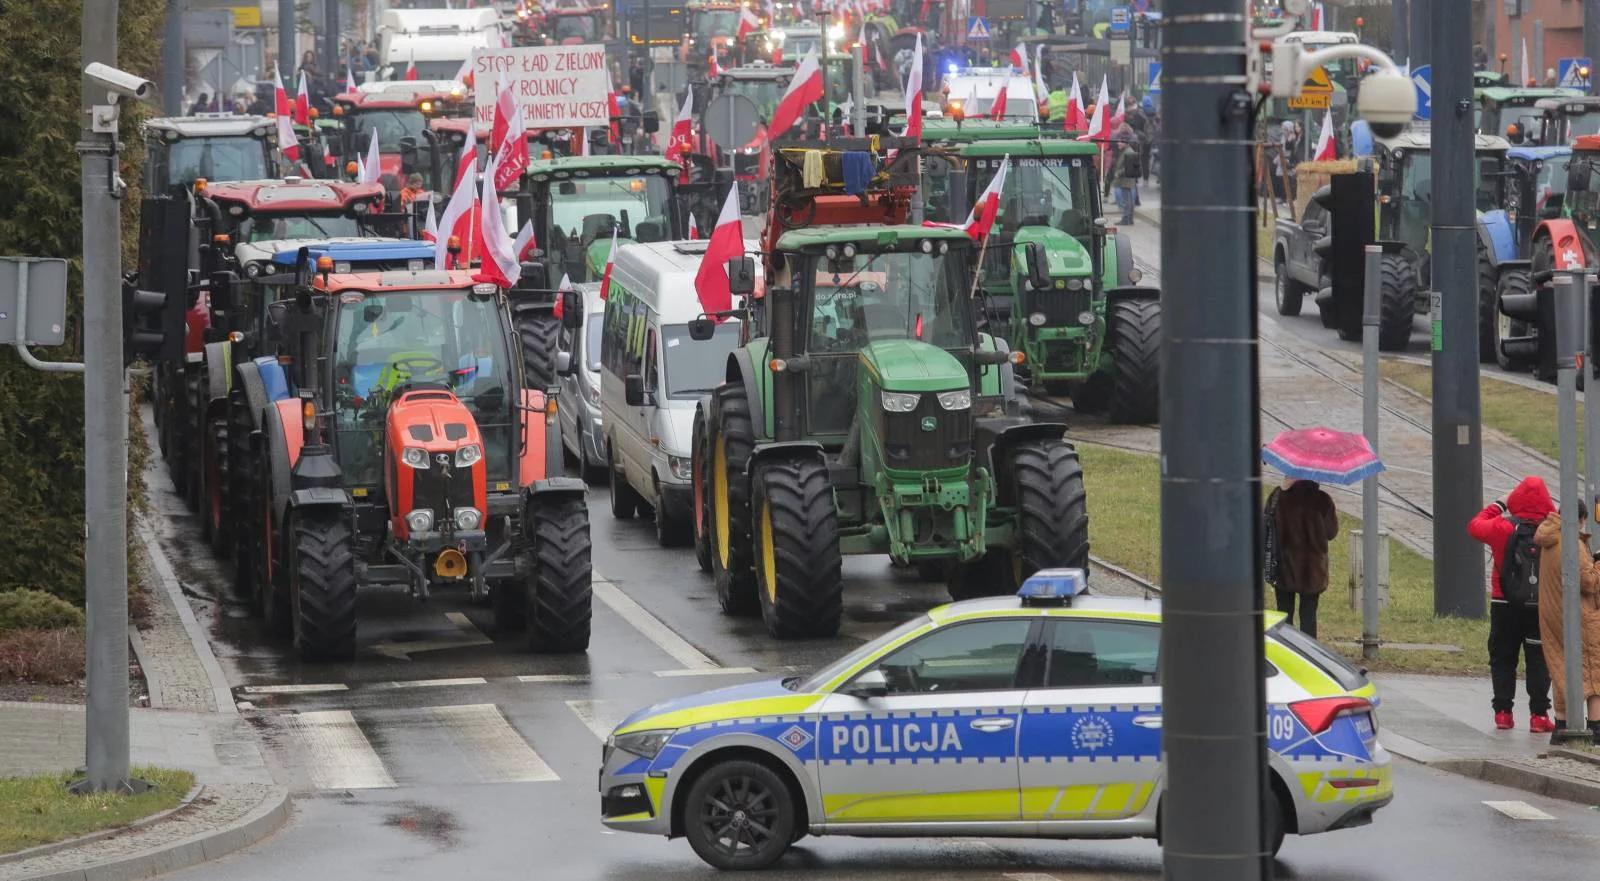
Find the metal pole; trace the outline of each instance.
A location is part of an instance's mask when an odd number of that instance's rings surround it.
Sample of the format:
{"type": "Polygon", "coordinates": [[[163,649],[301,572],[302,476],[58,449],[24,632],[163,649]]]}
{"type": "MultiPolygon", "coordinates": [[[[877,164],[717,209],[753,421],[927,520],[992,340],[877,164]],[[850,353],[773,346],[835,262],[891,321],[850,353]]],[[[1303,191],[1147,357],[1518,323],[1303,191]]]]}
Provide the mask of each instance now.
{"type": "Polygon", "coordinates": [[[1585,389],[1596,390],[1585,394],[1585,473],[1587,484],[1583,498],[1591,504],[1600,497],[1600,363],[1596,362],[1595,354],[1600,351],[1600,334],[1596,334],[1596,321],[1600,303],[1596,303],[1597,284],[1600,280],[1595,275],[1586,276],[1586,289],[1582,298],[1587,308],[1584,324],[1587,345],[1583,366],[1587,373],[1585,389]]]}
{"type": "Polygon", "coordinates": [[[1510,62],[1508,70],[1513,86],[1519,88],[1526,85],[1521,79],[1522,62],[1524,41],[1522,37],[1521,19],[1520,15],[1513,15],[1509,17],[1510,35],[1510,46],[1509,50],[1510,62]]]}
{"type": "Polygon", "coordinates": [[[285,80],[285,87],[291,90],[295,89],[294,74],[298,66],[298,60],[296,56],[296,33],[295,0],[278,0],[278,45],[277,70],[285,80]]]}
{"type": "Polygon", "coordinates": [[[1393,0],[1392,27],[1392,55],[1398,63],[1404,64],[1408,62],[1411,44],[1410,35],[1410,23],[1409,0],[1393,0]]]}
{"type": "MultiPolygon", "coordinates": [[[[1600,59],[1600,0],[1583,0],[1583,39],[1584,55],[1589,58],[1592,64],[1596,59],[1600,59]]],[[[1588,92],[1594,94],[1595,73],[1591,67],[1588,92]]]]}
{"type": "Polygon", "coordinates": [[[864,79],[866,74],[865,61],[865,41],[858,40],[852,53],[853,76],[852,89],[852,127],[855,138],[865,137],[865,106],[864,79]]]}
{"type": "MultiPolygon", "coordinates": [[[[1380,288],[1382,246],[1366,245],[1364,254],[1365,264],[1363,324],[1363,431],[1375,455],[1379,452],[1379,364],[1380,288]]],[[[1363,659],[1377,659],[1379,649],[1379,593],[1378,589],[1379,519],[1379,479],[1375,473],[1363,481],[1362,506],[1362,545],[1363,569],[1362,618],[1363,622],[1362,645],[1363,659]]]]}
{"type": "Polygon", "coordinates": [[[323,0],[324,10],[324,18],[323,25],[326,62],[321,72],[324,77],[335,78],[340,66],[340,40],[339,8],[341,0],[323,0]]]}
{"type": "MultiPolygon", "coordinates": [[[[1438,25],[1432,19],[1433,0],[1410,0],[1409,8],[1410,20],[1409,34],[1410,40],[1410,68],[1414,69],[1420,66],[1432,63],[1434,53],[1433,48],[1437,38],[1437,31],[1433,30],[1438,25]]],[[[1466,26],[1469,33],[1466,58],[1470,59],[1470,20],[1466,26]]]]}
{"type": "Polygon", "coordinates": [[[182,115],[184,111],[184,90],[186,83],[186,59],[183,24],[184,0],[167,0],[165,27],[162,56],[162,81],[163,109],[168,116],[182,115]]]}
{"type": "MultiPolygon", "coordinates": [[[[119,292],[121,264],[120,209],[121,181],[117,174],[116,132],[102,133],[94,131],[95,116],[115,118],[115,105],[106,107],[106,90],[82,77],[82,128],[76,148],[81,157],[85,375],[84,380],[86,513],[85,578],[87,625],[86,788],[93,791],[122,790],[129,788],[128,638],[126,556],[127,407],[119,292]]],[[[119,0],[85,0],[82,25],[82,61],[116,65],[119,0]]]]}
{"type": "Polygon", "coordinates": [[[1161,568],[1164,591],[1163,666],[1163,741],[1167,756],[1163,864],[1167,881],[1257,881],[1271,877],[1263,819],[1267,798],[1262,622],[1261,501],[1256,253],[1253,222],[1252,97],[1245,91],[1247,8],[1235,0],[1172,0],[1164,6],[1167,32],[1163,52],[1166,121],[1161,155],[1172,158],[1177,170],[1161,180],[1168,223],[1161,224],[1161,253],[1165,279],[1161,349],[1161,525],[1161,568]]]}
{"type": "Polygon", "coordinates": [[[1545,27],[1543,19],[1535,19],[1533,23],[1533,34],[1530,45],[1530,50],[1532,57],[1530,64],[1530,72],[1536,83],[1542,85],[1545,81],[1544,52],[1545,46],[1545,27]]]}
{"type": "Polygon", "coordinates": [[[1476,247],[1470,53],[1471,21],[1466,15],[1438,15],[1433,18],[1432,172],[1434,180],[1432,220],[1432,283],[1435,308],[1432,346],[1434,539],[1434,613],[1480,619],[1485,613],[1483,553],[1466,533],[1465,525],[1482,506],[1482,464],[1478,359],[1476,247]]]}
{"type": "Polygon", "coordinates": [[[1586,718],[1586,695],[1583,686],[1581,608],[1579,577],[1579,538],[1576,404],[1577,357],[1584,338],[1578,329],[1582,316],[1582,273],[1562,273],[1555,293],[1558,336],[1557,366],[1558,374],[1558,440],[1560,460],[1560,492],[1559,507],[1562,523],[1562,632],[1566,705],[1566,728],[1555,733],[1554,741],[1590,740],[1586,718]]]}
{"type": "Polygon", "coordinates": [[[1498,15],[1502,5],[1502,0],[1484,0],[1484,23],[1483,44],[1487,67],[1492,70],[1497,69],[1497,35],[1498,15]]]}

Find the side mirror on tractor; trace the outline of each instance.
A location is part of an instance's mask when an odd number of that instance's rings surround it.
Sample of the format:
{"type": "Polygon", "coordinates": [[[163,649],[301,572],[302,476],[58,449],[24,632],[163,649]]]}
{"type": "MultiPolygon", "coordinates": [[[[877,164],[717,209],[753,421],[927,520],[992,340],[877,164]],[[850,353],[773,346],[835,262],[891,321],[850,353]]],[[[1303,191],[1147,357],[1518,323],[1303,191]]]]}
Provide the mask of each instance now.
{"type": "Polygon", "coordinates": [[[1048,288],[1050,284],[1047,256],[1045,249],[1042,243],[1035,241],[1025,243],[1025,260],[1027,271],[1027,279],[1032,288],[1036,290],[1043,290],[1048,288]]]}
{"type": "Polygon", "coordinates": [[[687,324],[689,336],[693,341],[707,341],[713,338],[715,331],[715,322],[705,316],[690,320],[687,324]]]}
{"type": "Polygon", "coordinates": [[[649,111],[643,114],[643,129],[646,134],[656,134],[660,129],[660,121],[659,114],[655,111],[649,111]]]}
{"type": "Polygon", "coordinates": [[[230,271],[217,271],[210,276],[208,288],[210,308],[213,314],[220,313],[225,313],[231,310],[234,298],[234,288],[237,280],[235,274],[230,271]]]}
{"type": "Polygon", "coordinates": [[[729,259],[727,266],[727,272],[729,281],[730,293],[735,296],[748,297],[753,293],[755,281],[755,267],[753,258],[746,255],[729,259]]]}
{"type": "Polygon", "coordinates": [[[647,396],[642,375],[636,374],[630,374],[625,377],[625,402],[626,406],[639,407],[647,406],[647,396]]]}
{"type": "Polygon", "coordinates": [[[577,330],[582,327],[584,319],[583,303],[578,292],[570,290],[557,292],[557,296],[561,298],[562,314],[562,325],[569,330],[577,330]]]}
{"type": "Polygon", "coordinates": [[[1588,191],[1591,186],[1592,169],[1589,163],[1581,160],[1575,160],[1569,163],[1567,171],[1567,192],[1588,191]]]}
{"type": "Polygon", "coordinates": [[[533,290],[548,289],[548,276],[547,265],[543,262],[528,261],[521,263],[520,286],[533,290]]]}
{"type": "Polygon", "coordinates": [[[401,160],[401,170],[403,175],[408,175],[418,169],[418,147],[416,138],[412,136],[407,136],[400,139],[399,144],[399,149],[401,160]]]}

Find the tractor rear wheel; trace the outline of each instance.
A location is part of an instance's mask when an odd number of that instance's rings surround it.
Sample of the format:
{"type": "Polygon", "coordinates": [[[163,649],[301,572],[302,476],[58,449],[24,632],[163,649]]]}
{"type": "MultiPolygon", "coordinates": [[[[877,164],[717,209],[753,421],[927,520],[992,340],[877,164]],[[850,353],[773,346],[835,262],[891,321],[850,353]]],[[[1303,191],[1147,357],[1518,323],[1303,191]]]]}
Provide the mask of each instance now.
{"type": "Polygon", "coordinates": [[[1146,299],[1123,299],[1111,303],[1108,310],[1108,344],[1113,364],[1111,370],[1111,392],[1108,403],[1108,416],[1113,423],[1153,423],[1159,420],[1159,367],[1161,314],[1159,301],[1146,299]]]}
{"type": "Polygon", "coordinates": [[[529,506],[525,520],[535,559],[534,573],[526,588],[528,647],[533,651],[551,653],[574,653],[586,651],[590,643],[592,611],[592,575],[590,527],[586,503],[581,497],[535,498],[529,506]]]}
{"type": "Polygon", "coordinates": [[[1530,328],[1526,322],[1512,318],[1498,310],[1498,299],[1510,296],[1521,296],[1532,292],[1531,272],[1522,266],[1503,269],[1498,279],[1497,306],[1491,327],[1494,337],[1494,361],[1502,368],[1509,371],[1527,370],[1531,365],[1524,359],[1515,358],[1505,353],[1502,345],[1507,339],[1529,336],[1530,328]]]}
{"type": "Polygon", "coordinates": [[[1027,577],[1044,568],[1089,568],[1088,516],[1082,470],[1075,448],[1064,441],[1039,441],[1020,445],[1010,458],[1010,472],[999,476],[1008,485],[1010,502],[1016,506],[1016,544],[1009,548],[992,547],[982,559],[952,566],[948,586],[953,600],[1015,593],[1027,577]]]}
{"type": "Polygon", "coordinates": [[[717,390],[709,431],[710,435],[708,528],[713,578],[720,605],[725,613],[733,615],[753,614],[758,608],[752,544],[751,480],[745,475],[754,444],[754,429],[745,389],[741,382],[729,382],[717,390]]]}
{"type": "Polygon", "coordinates": [[[1380,265],[1380,315],[1379,346],[1382,351],[1403,351],[1410,340],[1416,304],[1417,276],[1408,259],[1398,254],[1383,254],[1380,265]]]}
{"type": "Polygon", "coordinates": [[[203,441],[202,437],[203,415],[202,390],[204,384],[199,371],[187,368],[184,372],[184,400],[182,424],[176,427],[179,454],[177,464],[181,478],[175,477],[178,491],[190,511],[199,512],[201,508],[201,473],[203,469],[203,441]]]}
{"type": "Polygon", "coordinates": [[[549,307],[528,304],[517,307],[515,311],[515,322],[521,349],[525,383],[528,388],[542,391],[556,385],[558,381],[555,366],[561,322],[549,307]]]}
{"type": "Polygon", "coordinates": [[[226,491],[227,517],[231,525],[235,579],[236,586],[247,596],[255,595],[253,553],[255,549],[254,506],[250,493],[252,468],[249,440],[253,428],[244,391],[236,387],[230,394],[228,405],[227,439],[229,460],[226,491]]]}
{"type": "Polygon", "coordinates": [[[353,660],[356,648],[356,603],[357,583],[351,526],[342,511],[292,511],[287,535],[294,545],[286,550],[289,558],[290,595],[293,611],[295,644],[303,658],[321,660],[353,660]]]}
{"type": "Polygon", "coordinates": [[[1496,362],[1498,349],[1496,335],[1499,313],[1498,307],[1499,271],[1491,259],[1487,249],[1480,239],[1476,251],[1476,259],[1478,290],[1479,359],[1482,364],[1496,362]]]}
{"type": "Polygon", "coordinates": [[[706,473],[709,449],[704,412],[697,412],[693,427],[691,453],[692,478],[691,483],[692,502],[691,517],[695,555],[701,571],[708,573],[712,571],[710,538],[707,524],[708,510],[708,495],[706,473]]]}
{"type": "Polygon", "coordinates": [[[206,446],[208,455],[204,472],[204,484],[202,521],[213,552],[220,559],[226,559],[233,546],[231,517],[229,507],[230,443],[229,430],[226,413],[208,418],[202,443],[206,446]]]}
{"type": "Polygon", "coordinates": [[[806,458],[776,460],[762,465],[754,478],[754,511],[756,515],[756,579],[763,617],[770,633],[777,638],[831,637],[837,633],[842,612],[842,569],[835,504],[826,466],[818,460],[806,458]]]}

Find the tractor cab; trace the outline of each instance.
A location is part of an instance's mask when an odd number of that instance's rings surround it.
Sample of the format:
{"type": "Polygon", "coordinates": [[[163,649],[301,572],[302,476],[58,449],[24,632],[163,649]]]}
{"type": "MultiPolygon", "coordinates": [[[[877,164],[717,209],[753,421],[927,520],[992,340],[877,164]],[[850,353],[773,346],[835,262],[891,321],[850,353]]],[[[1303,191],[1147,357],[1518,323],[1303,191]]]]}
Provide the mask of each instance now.
{"type": "Polygon", "coordinates": [[[226,269],[248,275],[249,264],[264,260],[270,255],[248,247],[241,253],[240,246],[297,239],[318,241],[369,238],[399,231],[405,225],[403,217],[384,213],[385,197],[382,185],[288,177],[280,181],[198,182],[195,187],[204,241],[219,247],[211,254],[215,259],[204,267],[207,272],[226,269]]]}
{"type": "Polygon", "coordinates": [[[831,38],[825,34],[822,26],[811,20],[804,20],[793,25],[772,31],[771,40],[774,45],[773,54],[774,63],[794,67],[809,54],[814,52],[820,61],[828,53],[834,51],[842,30],[831,38]]]}
{"type": "Polygon", "coordinates": [[[1579,136],[1574,142],[1565,177],[1564,214],[1572,219],[1579,229],[1592,238],[1596,229],[1600,227],[1600,135],[1579,136]]]}
{"type": "Polygon", "coordinates": [[[589,3],[584,0],[559,0],[544,7],[542,29],[539,35],[539,43],[546,45],[576,45],[606,42],[610,29],[610,14],[611,6],[610,2],[589,3]]]}
{"type": "Polygon", "coordinates": [[[424,175],[425,184],[430,191],[440,194],[440,199],[447,199],[456,186],[461,154],[465,152],[469,137],[473,140],[478,156],[478,167],[484,165],[491,129],[489,125],[477,123],[472,117],[446,117],[430,119],[412,155],[403,147],[403,158],[411,160],[411,165],[424,175]]]}
{"type": "Polygon", "coordinates": [[[741,3],[730,0],[690,0],[685,9],[686,25],[690,42],[690,58],[702,59],[716,54],[721,50],[732,50],[739,30],[741,3]]]}
{"type": "Polygon", "coordinates": [[[140,127],[146,142],[145,193],[166,195],[175,187],[188,187],[197,179],[216,181],[258,180],[276,176],[277,133],[273,120],[263,117],[222,114],[203,114],[195,116],[150,119],[140,127]]]}
{"type": "Polygon", "coordinates": [[[1543,101],[1555,101],[1582,94],[1578,90],[1563,88],[1515,88],[1493,87],[1476,89],[1475,131],[1485,135],[1503,136],[1514,145],[1529,141],[1542,144],[1558,144],[1566,142],[1544,140],[1542,132],[1543,101]]]}
{"type": "Polygon", "coordinates": [[[1539,144],[1555,146],[1569,146],[1580,137],[1600,134],[1600,97],[1592,97],[1579,94],[1572,94],[1557,98],[1549,98],[1539,101],[1536,105],[1541,114],[1537,130],[1539,144]]]}
{"type": "MultiPolygon", "coordinates": [[[[1409,253],[1420,273],[1419,282],[1425,288],[1429,284],[1428,255],[1431,234],[1433,179],[1431,171],[1431,131],[1423,125],[1406,130],[1395,138],[1376,139],[1377,187],[1379,195],[1378,239],[1400,244],[1409,253]]],[[[1499,209],[1506,203],[1506,161],[1510,143],[1496,135],[1474,135],[1474,201],[1479,213],[1499,209]]]]}
{"type": "Polygon", "coordinates": [[[692,180],[717,180],[720,189],[725,191],[729,181],[728,172],[731,159],[733,178],[757,184],[763,148],[766,144],[766,128],[794,73],[794,68],[757,62],[752,64],[723,70],[704,84],[695,97],[695,120],[696,150],[687,160],[692,180]],[[722,149],[717,145],[727,145],[730,139],[728,134],[713,131],[707,115],[714,101],[729,95],[743,97],[753,105],[756,118],[754,132],[746,139],[742,130],[737,138],[741,142],[730,151],[722,149]]]}
{"type": "Polygon", "coordinates": [[[388,192],[397,192],[404,184],[405,177],[411,173],[425,171],[416,154],[425,144],[429,120],[436,117],[470,115],[472,108],[469,93],[461,83],[450,81],[401,81],[364,84],[355,91],[338,94],[333,100],[335,117],[342,123],[336,147],[341,167],[367,157],[372,137],[378,140],[381,168],[380,181],[388,192]]]}
{"type": "Polygon", "coordinates": [[[1515,253],[1527,254],[1527,246],[1534,228],[1542,220],[1562,216],[1565,206],[1568,164],[1573,152],[1571,148],[1564,146],[1545,146],[1541,147],[1513,147],[1507,152],[1505,210],[1515,236],[1515,253]]]}
{"type": "Polygon", "coordinates": [[[538,249],[532,258],[533,266],[523,274],[533,288],[550,288],[564,276],[576,284],[599,279],[614,241],[662,242],[686,238],[686,207],[678,197],[680,164],[657,156],[618,156],[565,157],[533,160],[524,176],[521,220],[532,219],[538,249]]]}

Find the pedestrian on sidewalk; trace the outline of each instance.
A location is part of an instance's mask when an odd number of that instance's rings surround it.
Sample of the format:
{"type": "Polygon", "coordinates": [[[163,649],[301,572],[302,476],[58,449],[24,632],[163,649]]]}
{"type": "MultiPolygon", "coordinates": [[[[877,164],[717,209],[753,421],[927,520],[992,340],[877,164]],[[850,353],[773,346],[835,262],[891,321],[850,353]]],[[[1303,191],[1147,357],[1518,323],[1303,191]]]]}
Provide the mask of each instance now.
{"type": "Polygon", "coordinates": [[[1492,706],[1497,729],[1515,728],[1513,712],[1519,654],[1524,662],[1531,732],[1548,733],[1555,729],[1548,716],[1550,681],[1540,636],[1537,592],[1527,590],[1528,570],[1537,573],[1540,567],[1534,542],[1535,530],[1555,509],[1544,481],[1535,475],[1524,478],[1505,498],[1488,505],[1468,523],[1469,535],[1490,547],[1493,559],[1488,645],[1493,693],[1492,706]],[[1513,584],[1509,591],[1504,588],[1507,577],[1513,584]]]}
{"type": "Polygon", "coordinates": [[[1328,588],[1329,544],[1337,535],[1339,530],[1336,508],[1331,498],[1315,481],[1291,478],[1270,494],[1266,504],[1266,518],[1269,522],[1270,537],[1268,542],[1275,564],[1267,567],[1277,578],[1268,580],[1273,584],[1278,611],[1284,612],[1290,625],[1295,626],[1297,599],[1299,608],[1298,629],[1314,639],[1317,634],[1317,610],[1320,596],[1328,588]]]}
{"type": "MultiPolygon", "coordinates": [[[[1564,605],[1563,557],[1561,543],[1562,522],[1558,512],[1551,512],[1538,527],[1533,540],[1540,550],[1537,608],[1543,655],[1554,688],[1554,727],[1565,730],[1568,686],[1565,679],[1563,631],[1564,605]]],[[[1579,578],[1583,673],[1578,692],[1586,701],[1590,731],[1600,733],[1600,567],[1595,564],[1590,550],[1585,507],[1579,502],[1579,578]]]]}
{"type": "Polygon", "coordinates": [[[1136,202],[1136,181],[1140,174],[1138,149],[1132,130],[1125,123],[1117,129],[1110,144],[1112,155],[1107,181],[1109,190],[1115,190],[1122,214],[1118,225],[1131,226],[1134,222],[1134,210],[1136,202]]]}

